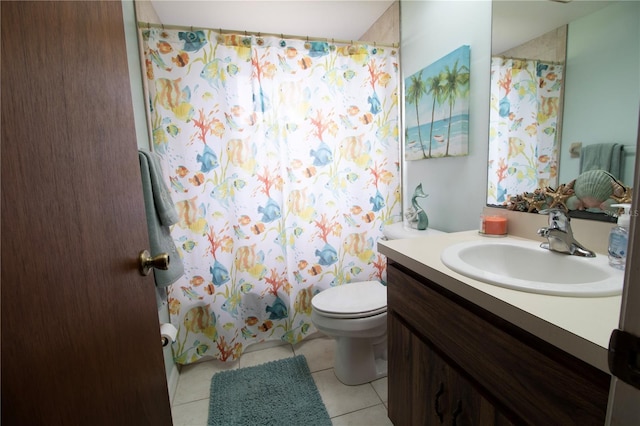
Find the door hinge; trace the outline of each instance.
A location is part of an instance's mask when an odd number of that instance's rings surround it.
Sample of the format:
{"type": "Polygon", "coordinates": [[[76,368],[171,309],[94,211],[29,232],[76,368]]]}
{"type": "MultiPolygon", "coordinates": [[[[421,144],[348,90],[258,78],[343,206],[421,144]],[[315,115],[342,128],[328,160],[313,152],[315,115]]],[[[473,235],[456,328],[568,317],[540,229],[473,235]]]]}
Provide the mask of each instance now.
{"type": "Polygon", "coordinates": [[[614,329],[611,335],[608,352],[608,363],[611,373],[626,383],[640,390],[640,338],[628,332],[617,329],[614,329]]]}

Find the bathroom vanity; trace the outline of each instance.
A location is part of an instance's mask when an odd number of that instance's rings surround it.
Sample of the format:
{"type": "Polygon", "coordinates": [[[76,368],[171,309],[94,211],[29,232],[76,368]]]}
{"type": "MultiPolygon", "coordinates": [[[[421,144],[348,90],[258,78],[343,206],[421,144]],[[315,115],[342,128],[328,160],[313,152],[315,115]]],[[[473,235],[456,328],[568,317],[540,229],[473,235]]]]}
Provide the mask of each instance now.
{"type": "MultiPolygon", "coordinates": [[[[472,425],[514,424],[603,425],[605,419],[610,379],[607,364],[608,337],[618,323],[621,297],[565,297],[530,293],[489,285],[455,273],[441,263],[440,254],[445,247],[458,242],[485,238],[472,231],[407,240],[381,241],[377,249],[388,258],[388,283],[389,401],[388,416],[396,426],[441,424],[472,425]]],[[[544,269],[544,265],[531,265],[532,273],[553,273],[544,269]]]]}

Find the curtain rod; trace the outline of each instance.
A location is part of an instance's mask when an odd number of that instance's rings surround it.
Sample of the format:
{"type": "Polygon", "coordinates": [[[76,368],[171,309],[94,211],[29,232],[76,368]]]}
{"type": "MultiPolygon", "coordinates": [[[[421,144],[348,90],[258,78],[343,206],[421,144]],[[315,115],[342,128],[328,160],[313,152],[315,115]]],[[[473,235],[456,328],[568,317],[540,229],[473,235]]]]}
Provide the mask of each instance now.
{"type": "Polygon", "coordinates": [[[203,28],[190,26],[170,25],[158,24],[139,21],[137,24],[139,29],[150,28],[175,29],[187,29],[191,31],[198,30],[208,30],[216,32],[220,34],[240,34],[258,36],[256,37],[268,36],[299,40],[304,41],[320,41],[343,44],[354,44],[354,43],[370,45],[380,47],[399,48],[398,43],[392,43],[391,45],[357,40],[343,40],[324,37],[314,37],[283,34],[233,30],[223,29],[203,28]]]}
{"type": "Polygon", "coordinates": [[[529,58],[525,58],[513,57],[501,55],[493,55],[492,58],[508,59],[513,60],[529,61],[533,60],[546,63],[548,64],[559,65],[564,65],[564,62],[552,61],[537,59],[529,58]]]}

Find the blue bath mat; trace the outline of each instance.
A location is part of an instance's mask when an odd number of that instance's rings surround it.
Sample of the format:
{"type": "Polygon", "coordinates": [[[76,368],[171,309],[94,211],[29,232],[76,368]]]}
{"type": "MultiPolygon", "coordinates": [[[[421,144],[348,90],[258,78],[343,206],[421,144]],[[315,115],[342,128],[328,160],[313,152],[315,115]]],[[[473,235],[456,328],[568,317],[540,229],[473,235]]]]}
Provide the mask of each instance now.
{"type": "Polygon", "coordinates": [[[208,422],[208,426],[308,425],[323,426],[331,426],[330,418],[313,379],[304,356],[300,355],[294,357],[270,362],[261,365],[220,372],[213,375],[211,383],[208,422]]]}

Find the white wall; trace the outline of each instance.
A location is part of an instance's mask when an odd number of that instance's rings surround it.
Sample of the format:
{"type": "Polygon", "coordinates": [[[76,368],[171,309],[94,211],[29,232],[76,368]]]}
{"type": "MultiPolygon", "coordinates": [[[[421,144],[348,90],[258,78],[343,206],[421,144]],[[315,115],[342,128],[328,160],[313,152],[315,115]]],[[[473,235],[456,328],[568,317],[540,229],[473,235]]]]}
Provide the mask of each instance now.
{"type": "Polygon", "coordinates": [[[470,89],[469,156],[460,157],[438,158],[404,162],[404,185],[403,194],[405,210],[410,204],[410,198],[416,186],[422,182],[424,192],[430,196],[420,201],[429,218],[429,227],[450,232],[477,229],[481,212],[486,203],[490,67],[491,45],[491,1],[401,1],[400,7],[401,25],[401,67],[403,80],[463,45],[470,45],[470,89]]]}
{"type": "MultiPolygon", "coordinates": [[[[559,182],[567,183],[579,175],[580,158],[570,158],[569,147],[572,142],[582,142],[583,146],[590,144],[616,142],[635,148],[637,137],[640,88],[640,52],[638,48],[640,37],[640,2],[633,1],[614,4],[570,23],[568,31],[565,93],[559,182]]],[[[627,155],[624,176],[618,177],[628,186],[633,186],[635,156],[627,155]]]]}
{"type": "Polygon", "coordinates": [[[139,51],[137,37],[137,29],[136,16],[133,0],[122,0],[126,44],[131,86],[137,142],[139,148],[149,149],[150,142],[144,105],[144,98],[139,51]]]}
{"type": "MultiPolygon", "coordinates": [[[[137,31],[136,14],[133,0],[122,0],[123,15],[130,79],[135,124],[137,140],[137,147],[149,150],[150,142],[147,123],[139,52],[137,31]]],[[[177,381],[178,374],[177,365],[174,363],[171,348],[168,344],[163,350],[163,353],[170,397],[172,401],[177,381]]],[[[168,309],[166,305],[160,307],[158,311],[159,319],[159,323],[166,323],[170,322],[168,309]]],[[[146,224],[141,224],[141,226],[146,226],[146,224]]]]}

